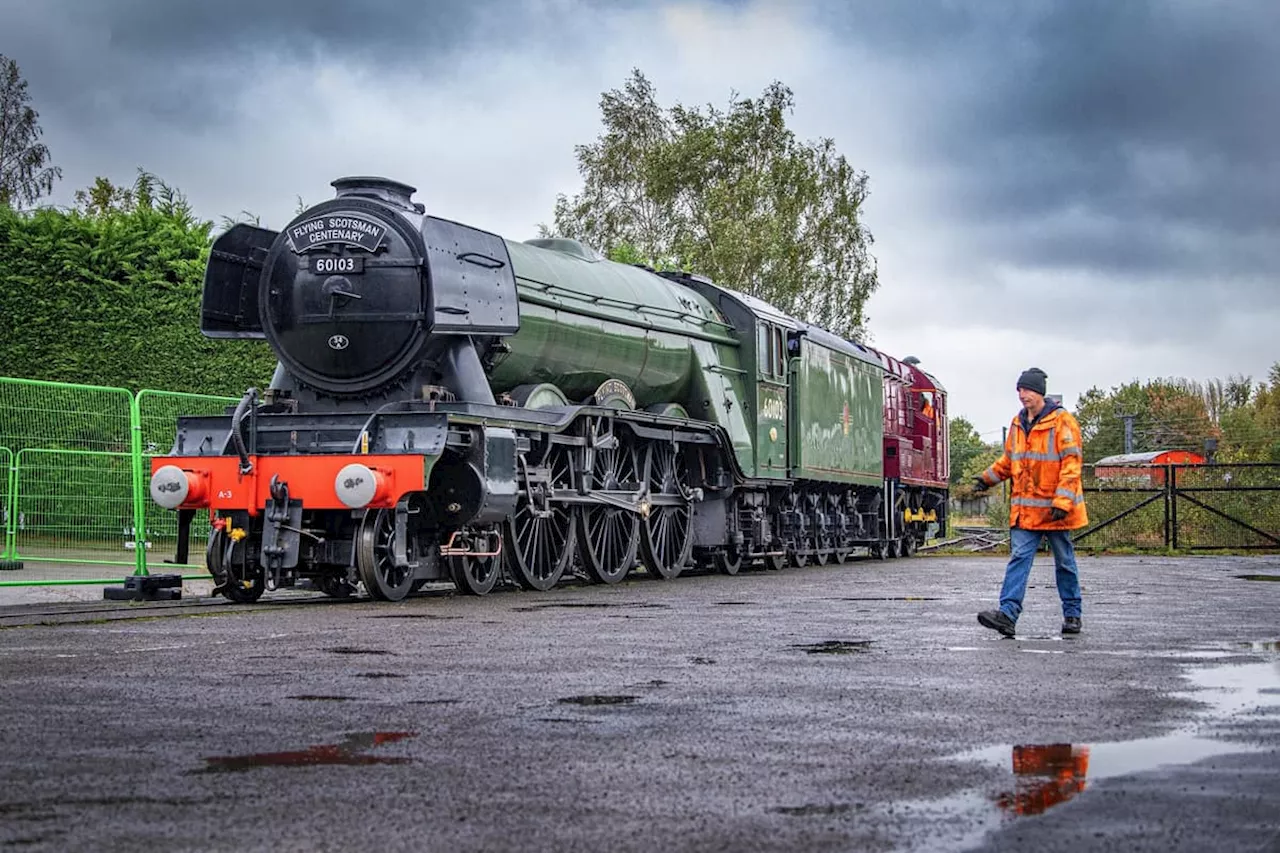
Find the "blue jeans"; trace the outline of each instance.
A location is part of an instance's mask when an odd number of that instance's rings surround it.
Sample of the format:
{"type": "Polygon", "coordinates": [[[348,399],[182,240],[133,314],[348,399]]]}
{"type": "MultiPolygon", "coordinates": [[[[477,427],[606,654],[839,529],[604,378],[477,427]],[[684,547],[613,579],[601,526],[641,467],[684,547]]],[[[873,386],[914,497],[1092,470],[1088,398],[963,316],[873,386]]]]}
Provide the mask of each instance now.
{"type": "Polygon", "coordinates": [[[1043,538],[1047,538],[1054,557],[1057,590],[1062,603],[1064,618],[1082,616],[1081,592],[1074,550],[1068,530],[1027,530],[1011,527],[1010,534],[1011,557],[1007,566],[1001,593],[1000,609],[1014,622],[1019,618],[1034,556],[1043,538]]]}

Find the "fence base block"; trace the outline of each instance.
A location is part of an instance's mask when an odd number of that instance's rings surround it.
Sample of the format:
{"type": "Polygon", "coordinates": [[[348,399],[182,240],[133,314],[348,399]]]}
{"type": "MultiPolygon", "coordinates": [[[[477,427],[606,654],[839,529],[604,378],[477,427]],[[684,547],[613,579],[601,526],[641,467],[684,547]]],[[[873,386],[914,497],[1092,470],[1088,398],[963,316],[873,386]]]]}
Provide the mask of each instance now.
{"type": "Polygon", "coordinates": [[[131,576],[124,579],[123,589],[104,588],[103,593],[104,599],[111,600],[157,601],[178,600],[182,598],[182,576],[177,574],[162,574],[143,576],[131,576]]]}
{"type": "Polygon", "coordinates": [[[20,561],[0,560],[0,571],[18,571],[24,569],[24,563],[20,561]]]}

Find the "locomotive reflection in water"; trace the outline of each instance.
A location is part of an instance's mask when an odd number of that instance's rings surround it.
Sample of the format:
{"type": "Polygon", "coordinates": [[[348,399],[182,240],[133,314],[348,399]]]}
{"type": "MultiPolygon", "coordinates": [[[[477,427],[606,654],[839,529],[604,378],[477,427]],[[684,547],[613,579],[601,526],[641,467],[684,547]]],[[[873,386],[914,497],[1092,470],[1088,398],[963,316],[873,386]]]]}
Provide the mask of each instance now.
{"type": "Polygon", "coordinates": [[[1084,790],[1087,784],[1090,751],[1089,747],[1065,743],[1055,744],[1013,746],[1012,767],[1017,780],[1015,790],[1002,793],[995,799],[999,807],[1018,816],[1039,814],[1070,799],[1084,790]]]}
{"type": "Polygon", "coordinates": [[[742,567],[839,563],[861,548],[880,558],[909,556],[945,518],[947,490],[946,399],[943,387],[912,360],[898,360],[788,316],[764,302],[692,274],[662,273],[609,261],[574,240],[515,241],[427,214],[409,186],[383,178],[335,180],[336,197],[305,211],[280,232],[238,224],[215,241],[204,279],[201,328],[208,338],[265,338],[279,359],[268,389],[249,389],[235,409],[219,417],[181,417],[172,453],[152,462],[151,496],[187,523],[200,510],[213,516],[206,557],[218,591],[239,603],[307,578],[328,595],[399,600],[427,581],[451,579],[463,593],[486,594],[504,572],[525,589],[550,590],[568,573],[615,584],[636,568],[666,580],[694,567],[734,574],[742,567]]]}

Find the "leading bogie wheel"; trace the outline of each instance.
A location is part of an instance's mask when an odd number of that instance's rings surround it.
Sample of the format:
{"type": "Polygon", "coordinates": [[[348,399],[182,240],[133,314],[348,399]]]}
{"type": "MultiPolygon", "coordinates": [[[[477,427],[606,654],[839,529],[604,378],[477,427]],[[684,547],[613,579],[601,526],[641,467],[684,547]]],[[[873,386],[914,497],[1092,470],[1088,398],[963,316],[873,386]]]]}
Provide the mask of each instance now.
{"type": "Polygon", "coordinates": [[[356,592],[356,587],[347,580],[345,569],[337,569],[317,576],[314,580],[315,588],[327,596],[339,599],[348,599],[356,592]]]}
{"type": "Polygon", "coordinates": [[[495,586],[500,574],[501,558],[497,556],[480,556],[467,554],[447,557],[450,574],[456,588],[464,594],[480,596],[488,594],[495,586]]]}
{"type": "MultiPolygon", "coordinates": [[[[395,561],[395,510],[382,509],[367,511],[357,534],[356,551],[356,564],[360,578],[368,594],[376,600],[399,601],[408,595],[413,584],[414,570],[407,566],[396,566],[395,561]]],[[[415,562],[415,541],[411,536],[405,546],[409,563],[415,562]]]]}
{"type": "Polygon", "coordinates": [[[210,531],[206,550],[206,565],[215,582],[215,589],[231,602],[244,604],[253,603],[260,599],[265,590],[265,575],[259,566],[236,565],[237,559],[245,564],[243,543],[234,543],[222,530],[214,529],[210,531]]]}

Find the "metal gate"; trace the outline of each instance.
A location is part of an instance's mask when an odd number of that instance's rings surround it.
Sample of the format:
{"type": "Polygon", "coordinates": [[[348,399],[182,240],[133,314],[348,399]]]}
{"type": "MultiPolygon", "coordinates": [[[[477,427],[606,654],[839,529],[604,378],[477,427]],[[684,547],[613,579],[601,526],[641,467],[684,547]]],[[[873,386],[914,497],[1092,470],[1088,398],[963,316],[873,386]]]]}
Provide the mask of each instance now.
{"type": "Polygon", "coordinates": [[[1082,549],[1280,550],[1280,464],[1248,464],[1107,466],[1105,476],[1099,477],[1093,466],[1084,466],[1084,489],[1091,525],[1072,536],[1082,549]]]}

